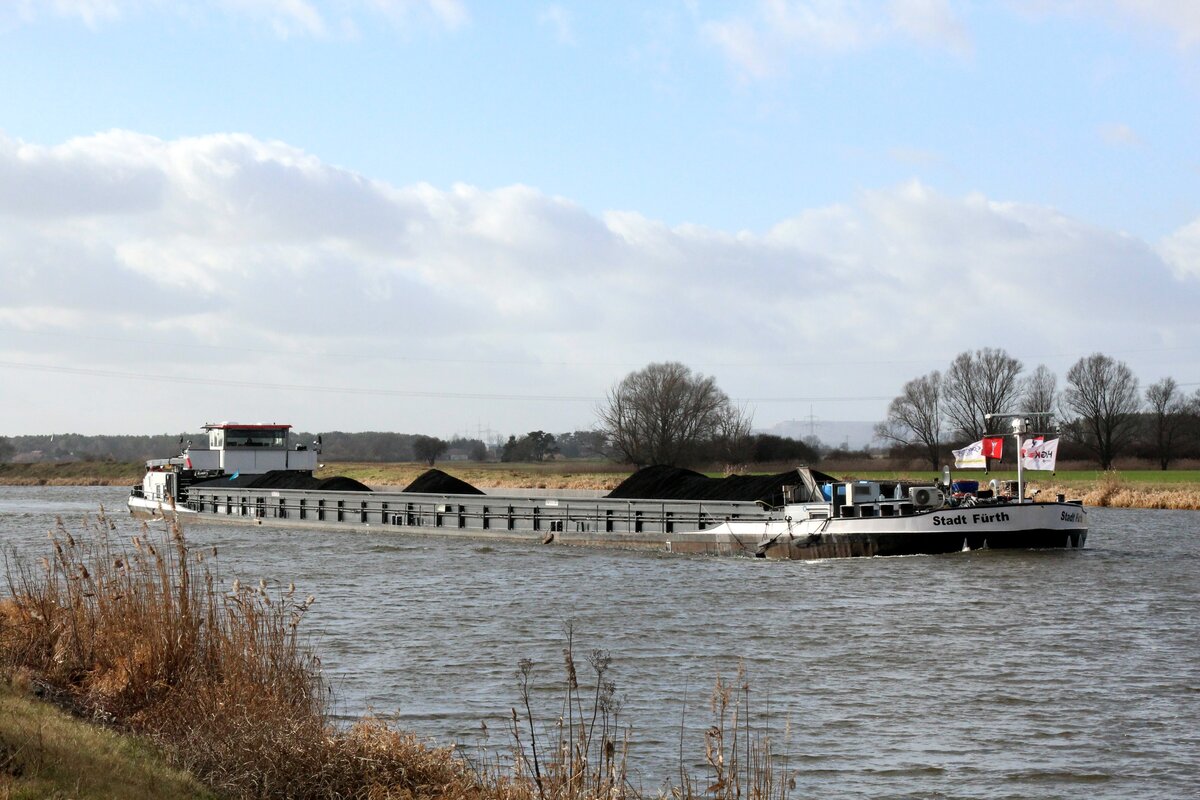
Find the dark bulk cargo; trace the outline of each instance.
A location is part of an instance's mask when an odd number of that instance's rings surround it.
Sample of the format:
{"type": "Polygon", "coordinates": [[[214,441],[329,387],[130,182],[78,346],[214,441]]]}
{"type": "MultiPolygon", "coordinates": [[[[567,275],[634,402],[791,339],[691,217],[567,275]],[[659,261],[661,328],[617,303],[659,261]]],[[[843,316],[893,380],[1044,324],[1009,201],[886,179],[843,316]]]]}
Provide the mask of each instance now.
{"type": "Polygon", "coordinates": [[[314,491],[342,491],[365,492],[372,491],[369,487],[354,479],[343,476],[337,476],[326,478],[318,478],[309,474],[292,471],[273,471],[260,474],[238,475],[227,478],[220,478],[194,484],[194,488],[217,487],[267,489],[290,489],[314,491]]]}
{"type": "Polygon", "coordinates": [[[445,494],[468,495],[484,495],[484,492],[464,481],[437,469],[430,469],[423,473],[401,491],[405,493],[445,494]]]}
{"type": "MultiPolygon", "coordinates": [[[[783,486],[796,486],[801,480],[796,470],[770,475],[733,475],[723,478],[711,478],[692,470],[666,466],[652,466],[644,468],[633,474],[606,496],[612,499],[709,500],[758,502],[773,507],[782,506],[785,502],[783,486]]],[[[809,471],[817,483],[836,482],[837,478],[815,471],[809,471]]]]}

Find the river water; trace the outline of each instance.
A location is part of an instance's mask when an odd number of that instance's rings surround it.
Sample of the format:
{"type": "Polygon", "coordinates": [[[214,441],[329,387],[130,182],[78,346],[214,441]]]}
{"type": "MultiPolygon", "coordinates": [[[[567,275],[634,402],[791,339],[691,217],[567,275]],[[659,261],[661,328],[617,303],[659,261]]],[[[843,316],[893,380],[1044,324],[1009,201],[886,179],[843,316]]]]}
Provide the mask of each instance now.
{"type": "MultiPolygon", "coordinates": [[[[1075,551],[961,553],[943,556],[790,562],[648,554],[359,533],[192,525],[185,531],[193,546],[217,546],[223,578],[296,586],[318,598],[305,623],[333,686],[338,715],[348,720],[372,709],[439,743],[482,744],[481,720],[491,729],[490,746],[504,746],[505,718],[520,699],[514,672],[521,658],[534,660],[535,699],[549,719],[561,684],[564,622],[574,621],[578,661],[594,647],[610,651],[624,719],[633,728],[630,760],[636,782],[651,793],[679,771],[681,733],[685,768],[700,776],[712,682],[745,664],[754,724],[771,727],[775,750],[786,749],[798,788],[791,795],[875,798],[1179,798],[1200,796],[1200,512],[1091,509],[1088,547],[1075,551]]],[[[132,534],[139,526],[124,516],[122,488],[0,487],[0,542],[26,558],[46,555],[46,534],[59,514],[71,529],[101,505],[118,510],[119,530],[132,534]]]]}

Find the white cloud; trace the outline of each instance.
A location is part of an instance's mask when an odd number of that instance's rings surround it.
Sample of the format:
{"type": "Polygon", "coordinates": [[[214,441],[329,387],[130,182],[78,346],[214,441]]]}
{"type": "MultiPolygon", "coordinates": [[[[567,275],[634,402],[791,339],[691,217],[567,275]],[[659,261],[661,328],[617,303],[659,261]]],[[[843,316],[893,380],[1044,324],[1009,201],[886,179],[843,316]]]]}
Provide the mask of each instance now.
{"type": "Polygon", "coordinates": [[[961,55],[969,54],[973,47],[971,37],[965,26],[952,9],[949,0],[891,0],[891,19],[897,30],[906,34],[914,40],[931,47],[944,48],[961,55]]]}
{"type": "Polygon", "coordinates": [[[326,21],[315,5],[305,0],[217,0],[228,12],[267,21],[275,33],[282,38],[300,35],[320,37],[326,35],[327,31],[326,21]]]}
{"type": "Polygon", "coordinates": [[[1106,19],[1124,29],[1131,22],[1166,32],[1174,38],[1180,47],[1186,49],[1200,44],[1200,4],[1192,0],[1008,0],[1008,4],[1018,11],[1032,17],[1037,17],[1049,14],[1063,14],[1106,19]]]}
{"type": "Polygon", "coordinates": [[[929,167],[939,164],[944,160],[942,155],[935,151],[927,149],[903,146],[895,146],[888,149],[888,157],[898,163],[920,167],[929,167]]]}
{"type": "Polygon", "coordinates": [[[467,24],[470,19],[470,15],[462,0],[361,0],[362,5],[380,12],[399,23],[408,23],[413,16],[427,15],[433,18],[445,29],[453,30],[467,24]]]}
{"type": "Polygon", "coordinates": [[[175,3],[168,0],[15,0],[15,4],[6,9],[0,5],[0,21],[14,20],[20,23],[31,23],[41,18],[76,18],[93,28],[135,12],[170,13],[193,19],[215,12],[264,23],[279,37],[327,37],[355,31],[381,17],[401,26],[407,26],[415,19],[428,19],[444,29],[453,30],[469,23],[469,12],[461,0],[181,0],[175,3]]]}
{"type": "Polygon", "coordinates": [[[132,5],[135,0],[16,0],[9,10],[21,21],[30,21],[41,13],[46,13],[55,16],[69,18],[78,18],[88,26],[95,28],[100,22],[117,18],[120,14],[122,9],[132,5]]]}
{"type": "Polygon", "coordinates": [[[794,58],[858,51],[897,37],[960,54],[969,53],[972,46],[970,36],[946,0],[892,0],[881,10],[880,4],[863,0],[759,0],[752,12],[721,20],[705,20],[700,25],[701,35],[719,48],[726,57],[746,78],[761,78],[779,72],[794,58]]]}
{"type": "Polygon", "coordinates": [[[552,31],[556,42],[565,45],[575,45],[575,40],[573,26],[570,12],[557,4],[550,4],[538,16],[538,22],[552,31]]]}
{"type": "Polygon", "coordinates": [[[1200,4],[1192,0],[1113,0],[1113,4],[1122,12],[1134,18],[1165,28],[1175,34],[1181,47],[1189,47],[1200,44],[1200,4]]]}
{"type": "Polygon", "coordinates": [[[1174,269],[1181,278],[1190,278],[1200,281],[1200,217],[1198,219],[1178,230],[1164,240],[1159,249],[1163,257],[1174,269]]]}
{"type": "Polygon", "coordinates": [[[1139,134],[1126,124],[1120,123],[1107,123],[1099,126],[1098,131],[1101,138],[1108,144],[1116,146],[1139,146],[1145,144],[1139,134]]]}
{"type": "MultiPolygon", "coordinates": [[[[918,182],[864,192],[845,203],[801,212],[762,233],[665,224],[629,210],[592,214],[570,201],[528,187],[394,186],[329,165],[286,144],[230,134],[164,141],[120,130],[48,147],[0,138],[0,323],[0,361],[20,360],[14,337],[43,335],[41,361],[135,372],[193,371],[247,381],[291,367],[300,373],[278,383],[597,396],[632,366],[674,357],[716,374],[713,362],[747,365],[717,377],[738,397],[885,394],[964,349],[990,344],[1028,355],[1088,352],[1195,338],[1200,269],[1200,221],[1177,233],[1156,252],[1149,244],[1034,205],[946,195],[918,182]],[[848,367],[800,370],[771,368],[771,364],[844,362],[848,367]],[[937,355],[935,363],[913,365],[913,353],[937,355]],[[420,364],[395,362],[397,354],[420,355],[420,364]]],[[[335,421],[345,409],[334,396],[308,410],[336,424],[405,426],[402,421],[335,421]]],[[[135,409],[137,386],[106,386],[135,409]]],[[[189,408],[199,418],[215,410],[189,408]]]]}

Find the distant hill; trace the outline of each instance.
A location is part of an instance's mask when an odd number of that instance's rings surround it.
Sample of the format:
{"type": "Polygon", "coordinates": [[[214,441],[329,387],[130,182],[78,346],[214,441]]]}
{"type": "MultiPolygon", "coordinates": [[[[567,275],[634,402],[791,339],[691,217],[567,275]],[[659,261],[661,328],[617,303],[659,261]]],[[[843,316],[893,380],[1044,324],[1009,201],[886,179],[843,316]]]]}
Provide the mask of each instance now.
{"type": "Polygon", "coordinates": [[[839,421],[817,420],[811,422],[807,420],[788,420],[760,430],[766,433],[802,440],[811,435],[815,435],[824,446],[833,448],[846,446],[852,449],[859,449],[870,446],[874,439],[874,430],[875,422],[861,421],[839,421]]]}

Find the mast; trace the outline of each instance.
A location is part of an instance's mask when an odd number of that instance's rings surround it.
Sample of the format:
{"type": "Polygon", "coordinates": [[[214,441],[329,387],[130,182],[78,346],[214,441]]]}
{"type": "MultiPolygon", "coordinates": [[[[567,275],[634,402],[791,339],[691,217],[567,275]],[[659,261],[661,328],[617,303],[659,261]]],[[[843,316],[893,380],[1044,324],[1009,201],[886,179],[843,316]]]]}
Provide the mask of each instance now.
{"type": "MultiPolygon", "coordinates": [[[[993,418],[1010,418],[1012,432],[1016,441],[1016,453],[1018,492],[1017,503],[1024,503],[1023,470],[1023,462],[1021,448],[1023,434],[1028,434],[1032,427],[1031,417],[1042,418],[1051,417],[1050,412],[1032,412],[1023,411],[1008,413],[988,413],[983,416],[990,422],[993,418]]],[[[1041,426],[1043,431],[1049,428],[1048,423],[1041,426]]]]}
{"type": "Polygon", "coordinates": [[[1018,487],[1017,504],[1023,503],[1024,498],[1023,481],[1023,461],[1021,447],[1021,437],[1027,422],[1021,418],[1012,419],[1012,425],[1013,431],[1016,441],[1016,449],[1017,475],[1018,487]]]}

